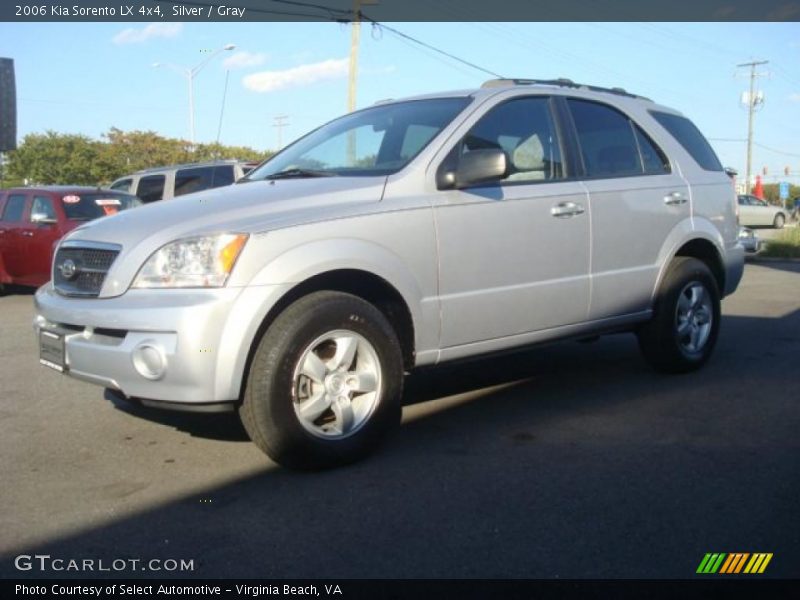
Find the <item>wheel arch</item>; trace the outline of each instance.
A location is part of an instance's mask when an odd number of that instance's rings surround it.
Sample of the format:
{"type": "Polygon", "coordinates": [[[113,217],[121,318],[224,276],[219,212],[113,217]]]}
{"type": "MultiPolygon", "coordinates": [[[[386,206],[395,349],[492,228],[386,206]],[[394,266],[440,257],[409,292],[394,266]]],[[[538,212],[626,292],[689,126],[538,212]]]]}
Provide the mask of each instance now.
{"type": "Polygon", "coordinates": [[[690,240],[683,244],[677,251],[674,256],[692,257],[704,262],[709,268],[714,276],[721,294],[724,294],[726,280],[726,270],[720,253],[715,244],[709,240],[701,237],[690,240]]]}
{"type": "Polygon", "coordinates": [[[415,321],[407,301],[394,285],[379,275],[366,270],[341,268],[320,272],[296,284],[283,294],[270,308],[262,320],[249,346],[240,385],[240,398],[244,391],[247,375],[259,342],[269,327],[282,312],[297,300],[317,291],[336,291],[354,295],[372,304],[385,316],[397,334],[402,353],[404,368],[409,371],[415,365],[416,349],[415,321]]]}
{"type": "Polygon", "coordinates": [[[674,258],[679,256],[695,258],[705,263],[713,274],[721,295],[725,295],[726,285],[726,266],[723,257],[724,242],[718,229],[711,223],[701,219],[694,219],[694,224],[687,219],[676,227],[668,237],[663,247],[659,260],[661,267],[652,293],[653,300],[656,297],[670,264],[674,258]]]}

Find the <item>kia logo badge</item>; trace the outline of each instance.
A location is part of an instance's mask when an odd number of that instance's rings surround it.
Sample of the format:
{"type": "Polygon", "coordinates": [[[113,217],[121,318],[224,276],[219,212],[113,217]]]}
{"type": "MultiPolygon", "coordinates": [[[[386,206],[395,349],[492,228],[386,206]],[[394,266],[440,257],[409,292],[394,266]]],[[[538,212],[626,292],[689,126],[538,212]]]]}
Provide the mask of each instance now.
{"type": "Polygon", "coordinates": [[[59,268],[63,277],[68,280],[70,280],[74,278],[78,270],[76,263],[72,259],[68,259],[63,262],[59,268]]]}

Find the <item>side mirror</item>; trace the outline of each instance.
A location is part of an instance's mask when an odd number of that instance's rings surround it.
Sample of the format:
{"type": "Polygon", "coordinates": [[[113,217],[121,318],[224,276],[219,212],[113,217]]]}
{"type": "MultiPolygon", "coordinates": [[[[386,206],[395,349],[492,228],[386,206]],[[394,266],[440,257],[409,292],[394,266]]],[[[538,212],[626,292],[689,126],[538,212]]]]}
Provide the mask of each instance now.
{"type": "Polygon", "coordinates": [[[501,149],[477,149],[466,153],[461,156],[454,175],[454,188],[463,188],[478,184],[501,179],[508,174],[508,160],[505,152],[501,149]]]}
{"type": "Polygon", "coordinates": [[[725,166],[724,171],[731,179],[735,179],[738,174],[737,170],[731,167],[726,167],[725,166]]]}
{"type": "Polygon", "coordinates": [[[45,213],[32,213],[31,218],[31,222],[37,224],[54,224],[58,221],[54,218],[50,217],[45,213]]]}

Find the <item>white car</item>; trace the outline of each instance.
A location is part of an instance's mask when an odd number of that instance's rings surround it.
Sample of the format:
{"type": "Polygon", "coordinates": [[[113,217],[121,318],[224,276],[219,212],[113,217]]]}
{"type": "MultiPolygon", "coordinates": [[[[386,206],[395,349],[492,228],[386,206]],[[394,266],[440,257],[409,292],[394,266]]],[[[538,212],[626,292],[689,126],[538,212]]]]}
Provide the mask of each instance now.
{"type": "Polygon", "coordinates": [[[769,226],[779,229],[784,226],[786,219],[785,212],[780,207],[767,204],[766,202],[752,195],[738,195],[739,219],[739,224],[746,227],[759,226],[769,226]]]}

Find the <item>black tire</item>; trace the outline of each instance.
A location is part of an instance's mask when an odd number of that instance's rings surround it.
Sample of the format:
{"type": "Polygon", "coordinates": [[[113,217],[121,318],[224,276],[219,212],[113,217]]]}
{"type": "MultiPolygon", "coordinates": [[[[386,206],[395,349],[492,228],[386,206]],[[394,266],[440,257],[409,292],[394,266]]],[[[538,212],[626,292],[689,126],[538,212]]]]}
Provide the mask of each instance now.
{"type": "Polygon", "coordinates": [[[669,266],[656,298],[653,318],[639,329],[637,333],[640,348],[647,362],[656,370],[669,373],[681,373],[695,370],[703,366],[710,357],[716,343],[720,322],[720,294],[716,280],[707,265],[698,259],[687,257],[676,257],[669,266]],[[708,304],[687,314],[683,309],[691,303],[692,293],[698,291],[697,285],[706,291],[708,304]],[[697,344],[693,344],[692,334],[699,331],[697,344]],[[706,315],[710,315],[710,322],[697,324],[705,320],[706,315]],[[705,324],[711,325],[706,329],[705,324]]]}
{"type": "MultiPolygon", "coordinates": [[[[259,341],[248,372],[244,396],[239,412],[243,425],[254,443],[278,464],[292,469],[312,470],[341,466],[358,460],[370,454],[400,422],[403,375],[402,353],[396,333],[385,317],[376,307],[355,296],[339,292],[323,291],[313,293],[294,302],[277,317],[259,341]],[[336,438],[327,438],[307,419],[303,425],[298,408],[300,360],[311,352],[317,339],[335,331],[345,331],[362,340],[357,347],[353,365],[360,361],[361,348],[366,340],[372,365],[379,364],[377,391],[370,401],[370,411],[352,433],[336,438]]],[[[317,420],[330,419],[332,408],[317,420]]],[[[319,385],[308,380],[307,386],[319,385]]]]}
{"type": "Polygon", "coordinates": [[[774,219],[773,226],[775,229],[781,229],[784,227],[785,223],[785,217],[782,213],[778,213],[775,217],[774,219]]]}

